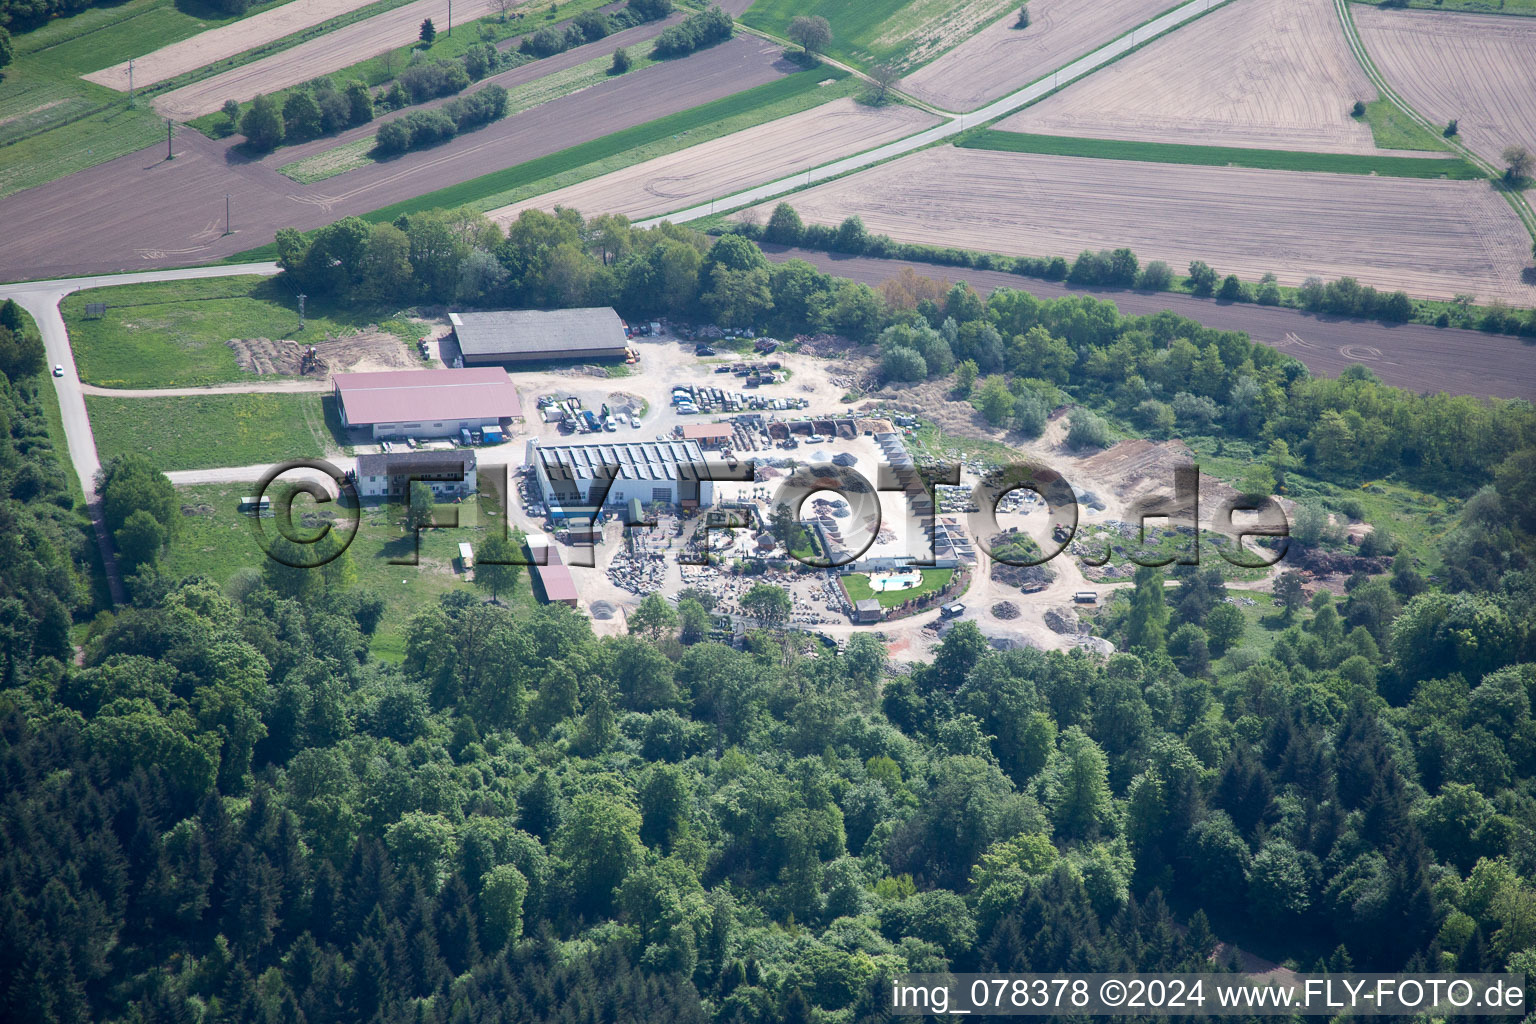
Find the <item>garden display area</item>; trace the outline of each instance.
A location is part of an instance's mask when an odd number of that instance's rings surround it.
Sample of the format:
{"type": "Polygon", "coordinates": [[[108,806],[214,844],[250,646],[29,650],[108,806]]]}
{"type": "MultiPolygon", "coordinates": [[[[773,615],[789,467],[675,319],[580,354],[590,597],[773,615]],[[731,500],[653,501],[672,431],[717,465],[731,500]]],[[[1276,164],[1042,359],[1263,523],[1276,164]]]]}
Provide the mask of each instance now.
{"type": "Polygon", "coordinates": [[[856,573],[843,576],[842,581],[851,602],[856,602],[873,598],[885,609],[894,608],[910,601],[914,602],[928,595],[941,591],[949,585],[954,574],[954,569],[926,569],[905,573],[856,573]],[[892,582],[916,581],[915,585],[891,586],[892,582]]]}

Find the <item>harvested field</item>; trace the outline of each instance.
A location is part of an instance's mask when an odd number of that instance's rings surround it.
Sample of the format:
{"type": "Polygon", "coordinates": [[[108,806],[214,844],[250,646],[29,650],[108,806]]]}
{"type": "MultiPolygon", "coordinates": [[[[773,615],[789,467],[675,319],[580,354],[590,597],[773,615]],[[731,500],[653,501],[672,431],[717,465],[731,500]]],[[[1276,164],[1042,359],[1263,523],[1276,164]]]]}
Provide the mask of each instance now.
{"type": "Polygon", "coordinates": [[[1015,10],[904,79],[900,85],[913,96],[946,110],[970,111],[1014,91],[1118,37],[1151,18],[1179,5],[1180,0],[1030,0],[1031,25],[1025,30],[1014,29],[1018,14],[1015,10]]]}
{"type": "Polygon", "coordinates": [[[1384,179],[1367,176],[1162,164],[940,148],[921,152],[799,193],[790,200],[806,222],[835,224],[852,214],[860,215],[868,229],[904,241],[1021,255],[1072,257],[1082,250],[1129,246],[1144,260],[1162,259],[1180,269],[1196,258],[1251,281],[1272,270],[1284,285],[1300,285],[1308,275],[1331,279],[1349,275],[1382,289],[1402,289],[1416,296],[1448,299],[1463,291],[1524,306],[1536,304],[1536,288],[1521,282],[1521,269],[1528,264],[1530,239],[1513,211],[1485,182],[1430,179],[1384,179]]]}
{"type": "Polygon", "coordinates": [[[1349,115],[1355,101],[1371,102],[1378,97],[1347,45],[1331,0],[1239,0],[1196,21],[999,123],[1000,130],[1127,140],[1361,154],[1378,152],[1369,125],[1349,115]]]}
{"type": "MultiPolygon", "coordinates": [[[[143,88],[197,69],[322,23],[368,4],[375,0],[292,0],[286,4],[228,25],[208,30],[134,59],[133,76],[135,88],[143,88]]],[[[86,80],[123,92],[129,89],[128,62],[124,62],[83,75],[86,80]]]]}
{"type": "Polygon", "coordinates": [[[505,225],[527,208],[550,210],[558,206],[594,213],[620,213],[635,219],[662,214],[735,192],[909,135],[937,123],[938,118],[908,106],[865,107],[848,97],[824,105],[489,212],[489,217],[505,225]]]}
{"type": "MultiPolygon", "coordinates": [[[[259,93],[272,93],[360,61],[415,39],[421,22],[428,17],[442,17],[445,8],[441,0],[417,1],[341,28],[288,49],[156,97],[152,104],[161,115],[184,121],[218,110],[227,99],[248,100],[259,93]]],[[[499,0],[460,0],[460,10],[454,13],[461,24],[497,12],[499,0]]],[[[228,29],[243,29],[249,22],[241,22],[228,29]]]]}
{"type": "Polygon", "coordinates": [[[1439,126],[1456,117],[1461,141],[1474,152],[1498,165],[1503,148],[1518,143],[1536,151],[1536,20],[1504,16],[1394,10],[1357,6],[1354,17],[1363,44],[1388,83],[1420,114],[1439,126]]]}

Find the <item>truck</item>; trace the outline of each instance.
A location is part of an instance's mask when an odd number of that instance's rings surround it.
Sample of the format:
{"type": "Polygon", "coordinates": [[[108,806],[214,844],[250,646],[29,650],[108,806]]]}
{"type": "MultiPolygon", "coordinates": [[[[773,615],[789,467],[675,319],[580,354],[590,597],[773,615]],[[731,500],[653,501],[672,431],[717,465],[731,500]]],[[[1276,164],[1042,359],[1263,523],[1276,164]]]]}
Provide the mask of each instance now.
{"type": "Polygon", "coordinates": [[[602,428],[595,414],[590,410],[583,410],[581,414],[581,419],[585,427],[588,432],[600,432],[602,428]]]}

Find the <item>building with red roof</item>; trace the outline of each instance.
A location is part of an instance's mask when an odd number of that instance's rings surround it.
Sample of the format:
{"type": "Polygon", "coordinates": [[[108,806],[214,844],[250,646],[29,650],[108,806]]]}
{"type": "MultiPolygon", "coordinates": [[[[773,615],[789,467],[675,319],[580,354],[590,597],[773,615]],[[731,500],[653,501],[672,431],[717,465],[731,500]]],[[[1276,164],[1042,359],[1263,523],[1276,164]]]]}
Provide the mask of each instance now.
{"type": "Polygon", "coordinates": [[[369,431],[372,438],[409,437],[457,437],[462,429],[477,432],[500,429],[503,422],[523,416],[517,391],[506,371],[495,367],[459,369],[433,369],[346,373],[333,375],[334,392],[343,426],[369,431]]]}

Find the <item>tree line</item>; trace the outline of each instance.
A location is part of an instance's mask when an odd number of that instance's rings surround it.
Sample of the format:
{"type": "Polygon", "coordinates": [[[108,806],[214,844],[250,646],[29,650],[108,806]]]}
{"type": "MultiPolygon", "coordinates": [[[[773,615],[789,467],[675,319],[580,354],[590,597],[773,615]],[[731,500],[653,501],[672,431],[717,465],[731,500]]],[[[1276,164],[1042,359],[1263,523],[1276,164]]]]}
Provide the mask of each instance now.
{"type": "MultiPolygon", "coordinates": [[[[1182,284],[1165,261],[1149,261],[1143,266],[1131,249],[1085,250],[1072,261],[1062,257],[1018,257],[916,243],[900,243],[885,235],[870,233],[855,214],[836,226],[804,223],[789,203],[779,203],[765,224],[746,222],[730,224],[728,231],[771,243],[846,254],[915,261],[1004,272],[1075,284],[1158,291],[1177,290],[1182,284]]],[[[1310,276],[1292,296],[1283,292],[1272,272],[1253,285],[1232,274],[1222,275],[1203,260],[1190,262],[1183,286],[1192,294],[1236,302],[1255,302],[1262,305],[1287,305],[1311,311],[1376,319],[1391,323],[1417,321],[1440,326],[1474,327],[1484,331],[1536,337],[1536,310],[1516,311],[1497,303],[1472,311],[1473,296],[1459,296],[1450,310],[1416,302],[1401,290],[1382,292],[1349,276],[1330,282],[1310,276]]]]}

